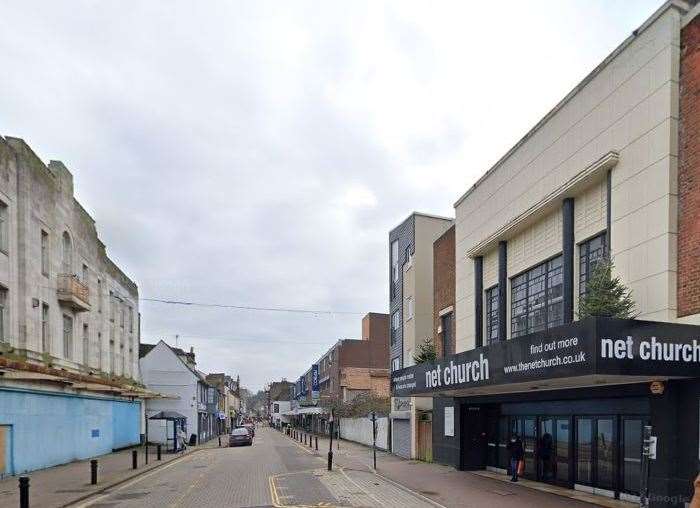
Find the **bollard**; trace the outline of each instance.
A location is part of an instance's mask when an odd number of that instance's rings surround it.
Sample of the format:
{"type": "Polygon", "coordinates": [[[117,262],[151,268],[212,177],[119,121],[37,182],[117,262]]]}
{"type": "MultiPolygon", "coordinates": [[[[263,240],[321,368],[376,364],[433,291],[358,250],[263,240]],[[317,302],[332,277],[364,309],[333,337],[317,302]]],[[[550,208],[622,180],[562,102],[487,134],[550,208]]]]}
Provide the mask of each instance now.
{"type": "Polygon", "coordinates": [[[315,440],[315,450],[318,451],[318,438],[316,435],[315,440]]]}
{"type": "Polygon", "coordinates": [[[161,459],[161,452],[162,454],[161,447],[161,443],[157,444],[157,460],[160,461],[161,459]]]}
{"type": "Polygon", "coordinates": [[[91,485],[96,485],[97,483],[97,478],[98,462],[96,459],[92,459],[90,462],[91,476],[91,485]]]}
{"type": "Polygon", "coordinates": [[[145,464],[147,465],[149,462],[149,458],[148,454],[149,450],[148,447],[148,443],[146,443],[145,446],[145,464]]]}
{"type": "Polygon", "coordinates": [[[133,469],[137,469],[137,450],[132,450],[132,467],[133,469]]]}
{"type": "Polygon", "coordinates": [[[309,448],[313,448],[313,444],[312,443],[313,438],[310,434],[309,439],[309,443],[308,441],[309,447],[309,448]]]}
{"type": "Polygon", "coordinates": [[[218,446],[221,447],[221,437],[219,434],[218,439],[218,446]]]}
{"type": "Polygon", "coordinates": [[[304,438],[303,442],[305,446],[306,445],[307,437],[306,433],[305,435],[304,433],[304,438]]]}
{"type": "Polygon", "coordinates": [[[29,477],[23,476],[19,478],[20,502],[20,508],[29,508],[29,477]]]}

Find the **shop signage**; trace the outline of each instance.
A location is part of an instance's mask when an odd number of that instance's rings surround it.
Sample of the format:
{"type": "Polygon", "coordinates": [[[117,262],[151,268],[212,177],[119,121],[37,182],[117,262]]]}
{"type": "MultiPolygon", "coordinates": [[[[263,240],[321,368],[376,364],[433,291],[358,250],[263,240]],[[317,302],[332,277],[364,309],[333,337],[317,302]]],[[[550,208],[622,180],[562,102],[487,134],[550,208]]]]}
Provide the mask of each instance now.
{"type": "Polygon", "coordinates": [[[431,364],[422,364],[406,368],[392,373],[392,395],[405,396],[445,392],[476,387],[590,375],[636,375],[697,377],[700,366],[700,327],[667,323],[599,318],[590,318],[568,325],[452,355],[431,364]]]}
{"type": "Polygon", "coordinates": [[[313,364],[311,373],[312,387],[312,399],[319,399],[319,364],[313,364]]]}

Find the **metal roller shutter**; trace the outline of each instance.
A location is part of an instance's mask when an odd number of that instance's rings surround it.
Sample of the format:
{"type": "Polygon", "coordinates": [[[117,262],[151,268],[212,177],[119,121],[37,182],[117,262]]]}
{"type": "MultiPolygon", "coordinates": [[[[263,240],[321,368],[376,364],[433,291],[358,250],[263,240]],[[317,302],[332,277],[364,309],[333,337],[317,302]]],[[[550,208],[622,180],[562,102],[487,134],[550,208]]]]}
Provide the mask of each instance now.
{"type": "Polygon", "coordinates": [[[394,454],[407,459],[410,459],[411,449],[411,437],[410,420],[394,419],[392,421],[392,451],[394,454]]]}

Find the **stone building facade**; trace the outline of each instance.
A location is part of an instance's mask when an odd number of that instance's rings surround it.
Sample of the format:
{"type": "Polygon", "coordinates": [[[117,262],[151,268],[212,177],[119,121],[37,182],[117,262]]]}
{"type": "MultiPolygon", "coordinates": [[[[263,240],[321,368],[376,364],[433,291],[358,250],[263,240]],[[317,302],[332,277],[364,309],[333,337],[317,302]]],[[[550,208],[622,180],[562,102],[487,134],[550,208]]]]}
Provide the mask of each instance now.
{"type": "Polygon", "coordinates": [[[143,399],[153,395],[139,384],[138,354],[139,342],[139,298],[137,285],[107,256],[105,246],[98,236],[94,220],[74,197],[73,175],[61,162],[52,161],[46,166],[22,139],[0,136],[0,374],[0,448],[10,452],[0,456],[0,476],[15,474],[94,456],[139,443],[144,433],[143,399]]]}

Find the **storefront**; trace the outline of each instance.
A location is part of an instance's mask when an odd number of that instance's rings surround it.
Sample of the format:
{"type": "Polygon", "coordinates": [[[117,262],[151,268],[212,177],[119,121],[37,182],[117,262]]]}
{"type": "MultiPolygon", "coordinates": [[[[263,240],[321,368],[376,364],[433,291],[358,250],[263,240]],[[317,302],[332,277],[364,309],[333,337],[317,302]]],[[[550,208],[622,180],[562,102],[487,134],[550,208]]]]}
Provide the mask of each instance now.
{"type": "Polygon", "coordinates": [[[489,469],[505,473],[509,458],[506,445],[511,435],[518,434],[524,442],[526,478],[622,499],[636,500],[642,485],[642,434],[644,425],[650,425],[657,440],[657,457],[649,462],[648,485],[652,506],[682,506],[692,492],[691,483],[697,473],[700,381],[700,327],[654,322],[595,318],[442,358],[435,364],[418,365],[395,372],[392,377],[393,396],[430,395],[434,396],[433,427],[433,460],[465,470],[489,469]]]}

